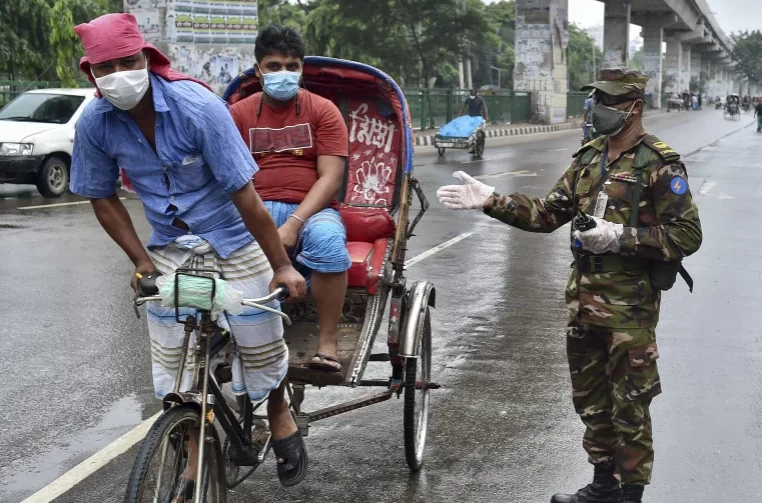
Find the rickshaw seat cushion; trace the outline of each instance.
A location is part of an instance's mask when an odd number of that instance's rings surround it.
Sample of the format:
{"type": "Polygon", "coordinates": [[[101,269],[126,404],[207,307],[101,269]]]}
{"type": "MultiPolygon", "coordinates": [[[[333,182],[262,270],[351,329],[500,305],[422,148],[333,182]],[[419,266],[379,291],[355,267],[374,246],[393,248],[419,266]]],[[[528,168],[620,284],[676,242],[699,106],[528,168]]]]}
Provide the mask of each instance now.
{"type": "Polygon", "coordinates": [[[348,272],[348,287],[364,288],[371,294],[377,293],[378,280],[383,266],[388,245],[388,239],[377,239],[375,243],[357,242],[348,242],[347,246],[351,261],[351,266],[348,272]]]}
{"type": "Polygon", "coordinates": [[[346,206],[340,207],[340,213],[345,225],[347,232],[347,241],[351,242],[374,243],[378,240],[387,238],[393,236],[395,232],[395,224],[394,220],[386,209],[380,208],[365,208],[346,206]]]}

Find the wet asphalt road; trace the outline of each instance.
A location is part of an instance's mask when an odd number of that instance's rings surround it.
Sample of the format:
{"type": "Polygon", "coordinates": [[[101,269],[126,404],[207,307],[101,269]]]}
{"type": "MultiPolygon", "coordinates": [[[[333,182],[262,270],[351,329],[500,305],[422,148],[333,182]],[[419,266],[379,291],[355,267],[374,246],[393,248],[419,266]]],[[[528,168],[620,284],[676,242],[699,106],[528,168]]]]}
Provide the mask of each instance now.
{"type": "MultiPolygon", "coordinates": [[[[512,229],[475,212],[448,212],[436,202],[434,193],[457,168],[481,176],[503,193],[518,191],[543,197],[568,164],[580,140],[574,131],[489,141],[484,161],[472,162],[464,151],[451,151],[440,161],[430,147],[417,150],[416,173],[432,205],[410,246],[409,258],[467,231],[473,236],[409,268],[409,279],[430,279],[438,287],[438,308],[434,314],[434,378],[444,386],[432,398],[425,468],[411,477],[404,462],[401,401],[393,400],[315,424],[307,440],[311,460],[310,475],[300,486],[286,491],[278,485],[272,461],[229,495],[229,502],[474,502],[541,503],[560,490],[575,490],[587,483],[591,472],[581,445],[582,426],[573,411],[565,355],[563,290],[569,273],[568,228],[549,235],[533,235],[512,229]]],[[[99,227],[88,204],[27,210],[18,207],[79,200],[70,194],[59,200],[43,200],[29,187],[0,186],[0,310],[3,320],[0,332],[0,503],[14,503],[35,492],[158,410],[152,392],[145,326],[132,313],[128,286],[131,264],[99,227]]],[[[667,114],[647,119],[647,127],[686,157],[693,194],[699,205],[705,236],[703,249],[685,262],[697,284],[692,296],[681,282],[666,294],[658,334],[663,392],[653,405],[656,463],[653,481],[644,501],[665,503],[706,502],[740,503],[762,500],[762,357],[760,291],[762,248],[759,197],[761,141],[746,114],[740,122],[724,121],[720,112],[667,114]]],[[[134,448],[55,501],[81,503],[120,501],[134,454],[134,448]]],[[[365,390],[309,389],[305,405],[308,410],[362,395],[365,390]]],[[[138,200],[125,201],[143,238],[149,234],[138,200]]],[[[386,364],[375,362],[365,377],[387,377],[386,364]]]]}

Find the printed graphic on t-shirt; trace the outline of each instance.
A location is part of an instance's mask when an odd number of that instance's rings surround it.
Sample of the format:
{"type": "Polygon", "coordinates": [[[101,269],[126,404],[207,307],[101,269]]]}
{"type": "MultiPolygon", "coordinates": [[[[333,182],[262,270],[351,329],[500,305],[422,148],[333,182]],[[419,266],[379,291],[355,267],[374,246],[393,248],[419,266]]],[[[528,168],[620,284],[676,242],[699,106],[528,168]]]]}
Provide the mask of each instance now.
{"type": "Polygon", "coordinates": [[[306,123],[292,126],[287,126],[279,129],[271,128],[252,128],[249,130],[250,136],[250,151],[254,154],[263,154],[273,152],[281,152],[301,150],[312,148],[312,138],[310,124],[306,123]]]}

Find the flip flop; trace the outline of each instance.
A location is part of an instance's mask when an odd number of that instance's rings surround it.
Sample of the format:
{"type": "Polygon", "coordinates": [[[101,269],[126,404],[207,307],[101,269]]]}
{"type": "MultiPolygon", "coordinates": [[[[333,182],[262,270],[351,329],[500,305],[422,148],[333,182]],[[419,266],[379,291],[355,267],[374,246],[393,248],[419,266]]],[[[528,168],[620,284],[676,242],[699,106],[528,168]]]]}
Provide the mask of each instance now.
{"type": "Polygon", "coordinates": [[[282,486],[287,487],[291,487],[300,483],[307,476],[308,460],[306,448],[300,431],[297,431],[290,436],[283,439],[272,441],[272,449],[277,461],[277,474],[282,486]]]}
{"type": "Polygon", "coordinates": [[[313,359],[318,358],[322,361],[318,362],[312,361],[307,365],[310,369],[323,371],[328,372],[341,372],[342,368],[341,363],[339,359],[322,354],[316,353],[313,359]],[[333,362],[339,365],[338,367],[325,363],[325,361],[333,362]]]}

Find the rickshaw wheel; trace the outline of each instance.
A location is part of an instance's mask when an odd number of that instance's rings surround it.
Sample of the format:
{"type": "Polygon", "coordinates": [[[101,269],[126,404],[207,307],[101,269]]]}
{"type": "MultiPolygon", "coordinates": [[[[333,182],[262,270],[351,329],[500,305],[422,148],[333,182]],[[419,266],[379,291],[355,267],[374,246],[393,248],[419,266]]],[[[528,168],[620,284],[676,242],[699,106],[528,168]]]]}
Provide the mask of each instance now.
{"type": "Polygon", "coordinates": [[[428,422],[429,411],[430,391],[427,386],[431,379],[431,326],[430,311],[427,307],[423,328],[419,357],[406,359],[404,406],[404,439],[407,464],[412,471],[418,471],[422,465],[428,422]]]}
{"type": "Polygon", "coordinates": [[[446,149],[443,147],[438,147],[437,150],[440,157],[444,156],[446,149]]]}

